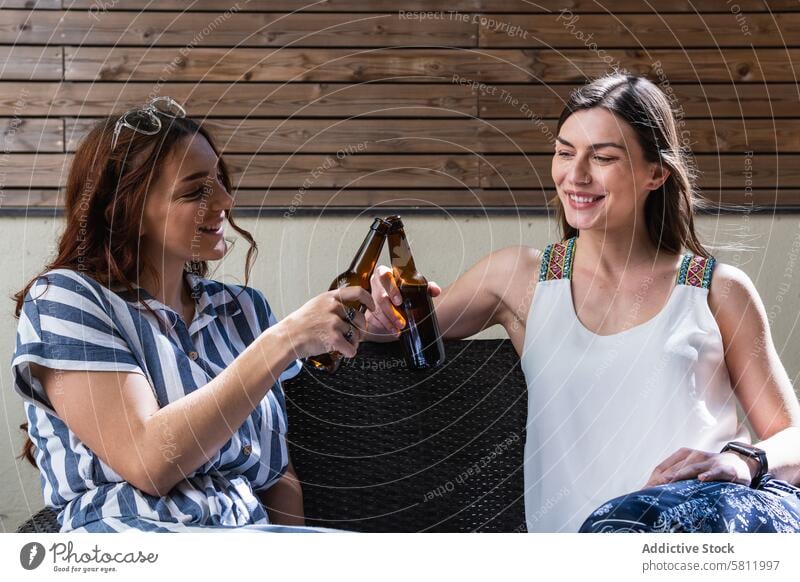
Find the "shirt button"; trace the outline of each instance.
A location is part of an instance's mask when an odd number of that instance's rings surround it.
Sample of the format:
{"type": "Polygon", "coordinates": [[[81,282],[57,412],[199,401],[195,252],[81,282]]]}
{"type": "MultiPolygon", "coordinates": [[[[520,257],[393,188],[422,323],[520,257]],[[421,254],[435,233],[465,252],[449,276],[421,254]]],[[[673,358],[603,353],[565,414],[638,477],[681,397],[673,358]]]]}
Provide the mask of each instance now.
{"type": "Polygon", "coordinates": [[[249,445],[245,445],[242,449],[242,454],[244,454],[246,456],[250,456],[250,455],[252,452],[252,446],[248,444],[249,445]]]}
{"type": "Polygon", "coordinates": [[[195,360],[197,360],[198,356],[198,352],[194,351],[190,351],[188,354],[189,358],[194,361],[195,360]]]}

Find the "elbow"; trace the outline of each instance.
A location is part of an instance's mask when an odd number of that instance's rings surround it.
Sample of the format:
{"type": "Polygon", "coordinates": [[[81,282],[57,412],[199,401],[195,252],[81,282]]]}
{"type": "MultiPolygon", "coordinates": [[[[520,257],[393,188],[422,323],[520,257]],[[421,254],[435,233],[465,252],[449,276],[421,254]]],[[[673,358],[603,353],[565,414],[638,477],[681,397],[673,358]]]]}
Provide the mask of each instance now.
{"type": "Polygon", "coordinates": [[[147,471],[143,471],[135,476],[126,477],[126,481],[142,492],[150,496],[157,497],[163,497],[167,495],[174,485],[167,484],[163,478],[160,478],[147,471]]]}
{"type": "Polygon", "coordinates": [[[140,463],[137,468],[130,470],[127,476],[123,475],[128,483],[135,487],[147,495],[160,498],[168,495],[170,491],[174,488],[178,481],[167,469],[167,468],[155,463],[147,464],[140,463]]]}
{"type": "Polygon", "coordinates": [[[166,497],[175,485],[156,484],[151,482],[149,483],[143,483],[142,487],[138,487],[145,493],[150,496],[158,498],[166,497]]]}
{"type": "Polygon", "coordinates": [[[130,442],[126,445],[104,450],[102,456],[104,463],[126,482],[145,494],[154,497],[165,497],[185,475],[180,465],[181,454],[174,445],[170,447],[160,446],[151,439],[146,430],[142,429],[132,434],[130,442]]]}

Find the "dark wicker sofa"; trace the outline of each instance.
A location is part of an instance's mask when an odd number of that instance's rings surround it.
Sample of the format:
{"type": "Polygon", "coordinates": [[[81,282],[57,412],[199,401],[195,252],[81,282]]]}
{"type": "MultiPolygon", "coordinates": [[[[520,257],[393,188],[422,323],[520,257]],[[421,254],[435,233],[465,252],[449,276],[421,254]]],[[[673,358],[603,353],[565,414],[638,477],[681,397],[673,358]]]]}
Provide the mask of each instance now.
{"type": "MultiPolygon", "coordinates": [[[[345,361],[334,376],[307,369],[285,384],[290,427],[289,446],[297,472],[303,484],[307,524],[364,532],[467,532],[525,532],[523,503],[522,462],[527,403],[525,383],[519,367],[519,359],[508,340],[446,341],[447,361],[442,368],[427,373],[406,368],[398,344],[362,344],[356,358],[345,361]]],[[[19,531],[58,531],[54,514],[45,508],[20,527],[19,531]]]]}

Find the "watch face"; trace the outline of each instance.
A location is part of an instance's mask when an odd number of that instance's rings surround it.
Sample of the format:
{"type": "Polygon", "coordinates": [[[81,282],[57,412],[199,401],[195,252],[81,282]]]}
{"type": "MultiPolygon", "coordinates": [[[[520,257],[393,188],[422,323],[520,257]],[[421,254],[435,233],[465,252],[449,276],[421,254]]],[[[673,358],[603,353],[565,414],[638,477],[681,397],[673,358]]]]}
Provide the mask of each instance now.
{"type": "Polygon", "coordinates": [[[754,457],[764,453],[764,451],[756,447],[743,443],[733,442],[735,443],[731,443],[726,447],[732,450],[738,451],[743,453],[754,457]]]}
{"type": "Polygon", "coordinates": [[[763,475],[767,472],[768,468],[766,454],[763,450],[745,443],[731,442],[722,451],[729,450],[745,455],[750,458],[757,460],[759,466],[758,470],[751,483],[751,487],[755,487],[763,475]]]}

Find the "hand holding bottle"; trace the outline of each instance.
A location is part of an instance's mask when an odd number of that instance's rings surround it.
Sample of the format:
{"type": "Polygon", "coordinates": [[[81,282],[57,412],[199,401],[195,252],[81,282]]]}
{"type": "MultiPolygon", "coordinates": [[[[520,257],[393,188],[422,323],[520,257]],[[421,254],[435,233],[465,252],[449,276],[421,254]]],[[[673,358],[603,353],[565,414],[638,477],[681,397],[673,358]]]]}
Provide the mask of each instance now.
{"type": "MultiPolygon", "coordinates": [[[[338,275],[331,284],[329,291],[341,290],[347,287],[360,287],[369,298],[371,276],[377,263],[391,224],[377,217],[373,222],[367,235],[347,270],[338,275]]],[[[335,373],[341,363],[342,357],[354,357],[356,352],[349,349],[343,352],[335,348],[335,342],[331,342],[326,349],[308,357],[305,361],[316,368],[331,373],[335,373]]],[[[357,311],[360,316],[358,330],[361,333],[367,327],[363,314],[366,304],[342,299],[342,304],[350,323],[355,322],[354,315],[357,311]]],[[[355,331],[350,324],[345,334],[350,340],[355,331]]]]}
{"type": "MultiPolygon", "coordinates": [[[[372,297],[375,308],[368,311],[366,315],[366,330],[377,339],[389,338],[397,339],[406,322],[401,312],[403,300],[398,287],[391,268],[380,264],[376,268],[371,280],[372,297]]],[[[443,292],[437,283],[430,281],[427,286],[431,297],[437,297],[443,292]]]]}
{"type": "Polygon", "coordinates": [[[355,357],[363,331],[366,327],[365,315],[361,310],[352,308],[352,304],[360,304],[369,309],[374,309],[375,305],[369,293],[360,286],[350,286],[326,292],[313,298],[283,319],[278,325],[283,326],[287,339],[290,343],[297,357],[302,358],[314,355],[335,351],[346,357],[355,357]]]}
{"type": "Polygon", "coordinates": [[[375,288],[383,288],[390,304],[382,297],[375,304],[381,304],[381,309],[375,309],[376,318],[383,317],[385,330],[390,331],[390,337],[395,338],[398,332],[408,366],[415,369],[431,369],[440,366],[445,360],[445,350],[434,307],[432,287],[425,276],[418,272],[402,220],[399,216],[391,216],[384,219],[390,226],[387,236],[392,268],[391,277],[383,273],[383,278],[375,288]]]}

